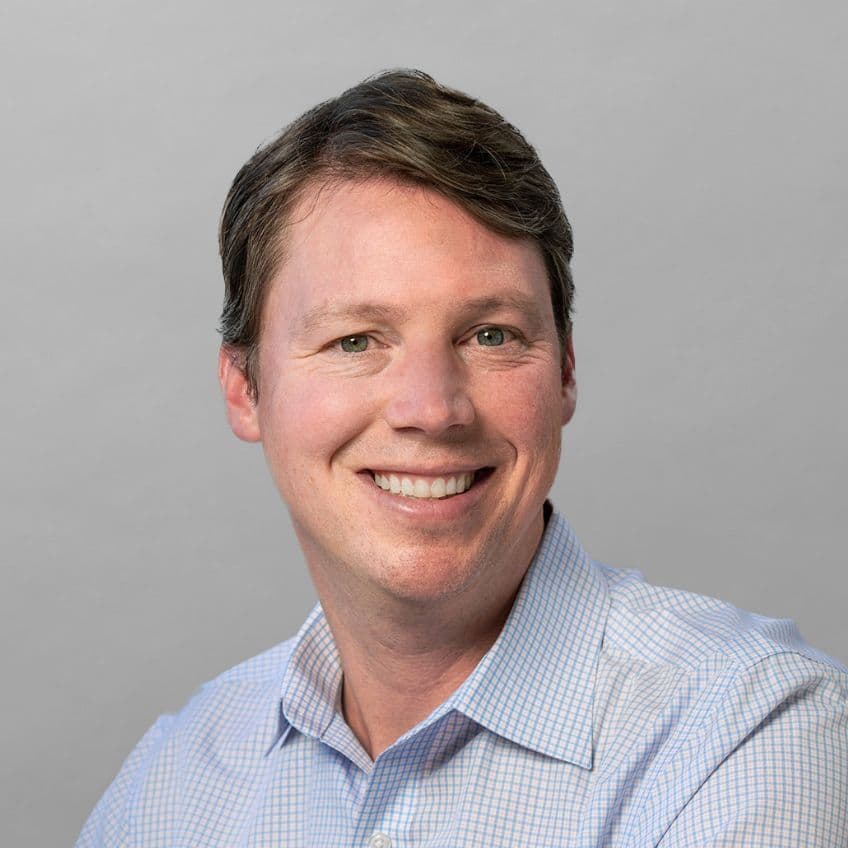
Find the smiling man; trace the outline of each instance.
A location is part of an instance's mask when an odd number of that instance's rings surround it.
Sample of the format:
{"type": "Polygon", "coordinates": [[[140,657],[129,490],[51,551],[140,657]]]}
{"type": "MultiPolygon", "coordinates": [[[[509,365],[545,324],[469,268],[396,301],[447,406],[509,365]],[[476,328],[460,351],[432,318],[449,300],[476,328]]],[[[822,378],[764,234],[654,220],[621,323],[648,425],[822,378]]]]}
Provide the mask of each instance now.
{"type": "Polygon", "coordinates": [[[87,823],[79,846],[481,846],[816,846],[848,844],[848,702],[845,669],[802,643],[791,624],[743,613],[719,601],[647,585],[640,576],[590,561],[564,518],[546,500],[559,465],[561,433],[576,408],[575,360],[571,334],[571,233],[555,186],[527,141],[492,109],[417,72],[395,72],[375,77],[304,114],[243,166],[227,199],[220,232],[226,291],[219,373],[230,423],[238,438],[261,443],[321,601],[295,638],[223,674],[205,687],[180,714],[159,719],[137,747],[87,823]]]}

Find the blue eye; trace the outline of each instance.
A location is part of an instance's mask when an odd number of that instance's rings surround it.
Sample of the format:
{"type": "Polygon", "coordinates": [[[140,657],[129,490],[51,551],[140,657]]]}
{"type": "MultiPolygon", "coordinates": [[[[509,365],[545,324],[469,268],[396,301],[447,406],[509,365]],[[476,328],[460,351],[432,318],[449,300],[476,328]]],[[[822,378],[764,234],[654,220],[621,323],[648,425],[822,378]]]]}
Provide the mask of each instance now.
{"type": "Polygon", "coordinates": [[[479,331],[476,336],[478,343],[483,346],[499,346],[505,343],[505,335],[502,329],[495,327],[489,327],[479,331]]]}
{"type": "Polygon", "coordinates": [[[364,352],[368,346],[368,336],[364,335],[354,335],[340,339],[340,345],[342,350],[349,353],[357,353],[364,352]]]}

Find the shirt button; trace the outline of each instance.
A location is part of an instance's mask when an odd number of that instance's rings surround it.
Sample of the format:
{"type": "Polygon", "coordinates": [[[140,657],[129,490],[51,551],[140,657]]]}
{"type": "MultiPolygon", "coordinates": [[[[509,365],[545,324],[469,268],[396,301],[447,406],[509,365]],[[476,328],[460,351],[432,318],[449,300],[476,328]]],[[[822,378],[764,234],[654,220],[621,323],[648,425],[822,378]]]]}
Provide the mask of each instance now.
{"type": "Polygon", "coordinates": [[[374,832],[368,840],[367,844],[368,848],[391,848],[392,844],[390,837],[384,833],[380,832],[374,832]]]}

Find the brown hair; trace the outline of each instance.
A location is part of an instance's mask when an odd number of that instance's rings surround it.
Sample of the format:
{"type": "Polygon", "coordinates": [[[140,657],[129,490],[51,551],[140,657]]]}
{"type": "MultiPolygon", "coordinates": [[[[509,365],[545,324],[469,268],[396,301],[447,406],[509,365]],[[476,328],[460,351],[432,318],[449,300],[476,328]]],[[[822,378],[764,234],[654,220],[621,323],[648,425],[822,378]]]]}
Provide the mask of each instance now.
{"type": "Polygon", "coordinates": [[[554,181],[521,133],[492,108],[458,91],[443,86],[419,70],[397,70],[379,74],[304,113],[261,149],[240,169],[226,198],[220,225],[219,241],[225,284],[225,298],[220,327],[223,344],[238,356],[254,400],[258,397],[257,362],[262,310],[267,285],[283,258],[285,228],[294,205],[311,185],[326,179],[359,179],[381,176],[428,187],[454,201],[490,229],[507,237],[535,239],[543,255],[549,278],[554,317],[563,354],[570,331],[574,288],[569,265],[573,248],[572,234],[554,181]]]}

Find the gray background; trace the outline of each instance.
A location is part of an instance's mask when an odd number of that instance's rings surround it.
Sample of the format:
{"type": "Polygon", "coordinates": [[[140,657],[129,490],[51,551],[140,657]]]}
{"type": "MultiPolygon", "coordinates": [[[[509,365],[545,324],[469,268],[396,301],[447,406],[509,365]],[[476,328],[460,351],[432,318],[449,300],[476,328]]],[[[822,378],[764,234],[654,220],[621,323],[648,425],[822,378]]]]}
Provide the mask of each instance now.
{"type": "Polygon", "coordinates": [[[220,206],[235,171],[261,141],[312,104],[385,67],[416,66],[489,102],[525,131],[560,184],[576,236],[578,414],[565,433],[563,464],[554,495],[594,557],[642,570],[651,580],[723,597],[754,611],[796,618],[809,641],[848,660],[843,535],[846,469],[846,227],[845,4],[753,2],[450,3],[446,2],[275,3],[6,2],[0,37],[4,125],[2,167],[3,581],[0,609],[4,669],[0,809],[3,845],[68,845],[133,744],[158,713],[179,707],[204,679],[294,633],[314,600],[289,525],[256,446],[239,444],[227,429],[214,378],[221,280],[214,236],[220,206]]]}

